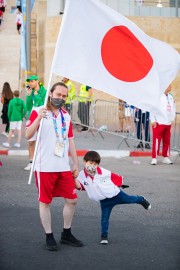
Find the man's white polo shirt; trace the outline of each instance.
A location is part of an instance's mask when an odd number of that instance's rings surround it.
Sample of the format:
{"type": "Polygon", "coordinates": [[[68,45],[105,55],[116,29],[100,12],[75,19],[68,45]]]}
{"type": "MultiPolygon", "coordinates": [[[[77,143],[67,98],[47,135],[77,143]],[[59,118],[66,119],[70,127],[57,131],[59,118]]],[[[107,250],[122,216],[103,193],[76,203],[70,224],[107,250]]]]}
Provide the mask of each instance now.
{"type": "MultiPolygon", "coordinates": [[[[70,171],[68,152],[69,150],[69,138],[73,138],[73,134],[71,118],[69,114],[64,110],[62,110],[62,111],[66,125],[66,129],[67,137],[65,141],[64,139],[65,146],[64,157],[59,157],[54,154],[55,146],[57,140],[54,127],[53,120],[53,116],[51,111],[47,111],[47,117],[43,119],[43,121],[37,153],[34,170],[40,172],[59,172],[70,171]]],[[[39,110],[44,106],[42,106],[34,108],[27,123],[26,127],[30,126],[37,117],[39,110]]],[[[58,130],[59,137],[62,142],[62,122],[61,115],[59,112],[59,114],[56,118],[56,119],[58,130]]]]}

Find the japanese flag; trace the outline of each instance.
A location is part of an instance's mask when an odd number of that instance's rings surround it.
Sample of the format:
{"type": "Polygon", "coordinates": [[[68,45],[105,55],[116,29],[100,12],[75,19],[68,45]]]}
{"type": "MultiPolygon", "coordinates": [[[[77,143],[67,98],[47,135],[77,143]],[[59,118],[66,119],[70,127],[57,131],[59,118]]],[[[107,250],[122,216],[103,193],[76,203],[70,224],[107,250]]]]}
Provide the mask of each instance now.
{"type": "Polygon", "coordinates": [[[66,0],[65,10],[61,27],[55,50],[52,68],[52,73],[57,74],[87,85],[110,94],[146,111],[150,111],[157,107],[160,96],[165,90],[175,77],[180,67],[180,56],[177,51],[167,44],[148,36],[132,22],[122,15],[96,0],[66,0]]]}

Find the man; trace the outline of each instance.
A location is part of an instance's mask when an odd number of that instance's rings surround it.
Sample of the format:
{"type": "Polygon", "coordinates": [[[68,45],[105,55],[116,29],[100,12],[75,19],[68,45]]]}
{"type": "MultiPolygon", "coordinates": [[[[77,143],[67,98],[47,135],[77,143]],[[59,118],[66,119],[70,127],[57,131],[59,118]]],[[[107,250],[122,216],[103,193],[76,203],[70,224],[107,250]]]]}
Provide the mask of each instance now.
{"type": "Polygon", "coordinates": [[[162,163],[167,164],[172,164],[173,162],[169,159],[170,149],[170,147],[171,125],[175,118],[176,114],[176,109],[174,100],[172,94],[168,93],[171,91],[171,85],[169,85],[169,86],[165,91],[163,95],[161,96],[159,104],[159,112],[160,113],[156,114],[151,113],[151,120],[153,135],[152,156],[151,166],[152,165],[157,165],[157,156],[159,155],[160,147],[161,139],[162,141],[162,156],[164,157],[162,163]]]}
{"type": "Polygon", "coordinates": [[[83,84],[83,85],[80,86],[79,98],[78,109],[78,116],[80,120],[83,127],[81,131],[86,131],[88,130],[89,122],[89,118],[90,106],[93,99],[93,91],[92,87],[88,86],[87,86],[83,84]]]}
{"type": "MultiPolygon", "coordinates": [[[[45,98],[46,94],[46,90],[41,82],[39,82],[39,77],[35,75],[31,75],[26,81],[28,84],[27,89],[26,102],[27,116],[29,117],[30,114],[34,106],[35,107],[43,106],[45,98]]],[[[31,169],[34,152],[35,146],[36,136],[34,136],[28,141],[29,143],[29,164],[23,169],[25,170],[29,170],[31,169]]]]}
{"type": "Polygon", "coordinates": [[[67,86],[68,90],[68,96],[66,100],[65,107],[69,114],[71,114],[72,117],[72,108],[73,110],[72,106],[74,99],[75,101],[76,94],[76,90],[74,84],[69,79],[64,77],[62,80],[63,83],[67,86]]]}
{"type": "Polygon", "coordinates": [[[146,111],[142,111],[141,109],[137,109],[136,107],[135,114],[135,120],[137,133],[137,137],[140,141],[136,148],[141,148],[142,150],[144,146],[142,142],[142,129],[144,129],[145,137],[145,148],[147,149],[151,149],[149,142],[150,142],[150,129],[149,125],[150,117],[150,113],[146,111]]]}
{"type": "Polygon", "coordinates": [[[73,138],[72,124],[70,116],[62,107],[66,100],[68,93],[67,87],[64,83],[60,82],[53,85],[51,89],[47,106],[47,109],[42,107],[33,109],[29,121],[27,124],[26,134],[26,138],[29,139],[34,136],[38,129],[42,118],[43,118],[41,133],[35,163],[35,174],[39,195],[40,218],[46,234],[46,248],[49,250],[57,250],[58,246],[54,238],[51,226],[51,221],[50,204],[54,196],[55,197],[63,197],[65,201],[63,212],[64,222],[64,229],[61,235],[61,243],[79,247],[83,245],[83,243],[74,237],[71,232],[71,225],[77,201],[77,197],[75,189],[74,177],[77,177],[78,173],[78,160],[75,145],[73,138]],[[72,172],[71,173],[70,169],[68,153],[69,151],[74,164],[72,172]]]}

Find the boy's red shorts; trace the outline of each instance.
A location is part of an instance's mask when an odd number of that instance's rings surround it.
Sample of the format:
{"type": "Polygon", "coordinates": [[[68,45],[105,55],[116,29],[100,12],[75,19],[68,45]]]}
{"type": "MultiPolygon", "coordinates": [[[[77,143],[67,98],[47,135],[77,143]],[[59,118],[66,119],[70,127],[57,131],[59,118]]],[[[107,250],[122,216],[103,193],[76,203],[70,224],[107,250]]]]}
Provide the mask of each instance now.
{"type": "Polygon", "coordinates": [[[76,199],[77,197],[75,185],[75,182],[71,171],[67,171],[65,172],[35,172],[36,183],[38,190],[39,197],[38,200],[42,202],[47,204],[51,203],[53,197],[62,197],[68,199],[76,199]]]}

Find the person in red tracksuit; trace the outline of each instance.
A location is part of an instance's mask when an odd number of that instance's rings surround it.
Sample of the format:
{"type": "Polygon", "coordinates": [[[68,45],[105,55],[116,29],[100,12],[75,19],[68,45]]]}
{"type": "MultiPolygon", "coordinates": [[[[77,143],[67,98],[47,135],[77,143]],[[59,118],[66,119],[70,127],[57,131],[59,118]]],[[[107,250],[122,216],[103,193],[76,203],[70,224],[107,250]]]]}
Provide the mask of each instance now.
{"type": "Polygon", "coordinates": [[[176,109],[174,100],[172,94],[168,93],[171,91],[171,85],[169,85],[169,86],[161,97],[160,99],[159,112],[158,114],[151,113],[150,116],[152,127],[153,138],[152,151],[152,158],[151,165],[157,165],[157,156],[159,155],[161,139],[162,141],[162,155],[164,158],[162,162],[165,164],[173,164],[173,162],[169,159],[170,151],[170,143],[171,129],[171,125],[175,118],[176,113],[176,109]]]}

